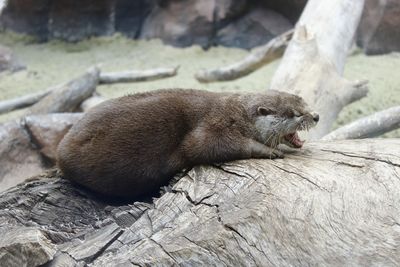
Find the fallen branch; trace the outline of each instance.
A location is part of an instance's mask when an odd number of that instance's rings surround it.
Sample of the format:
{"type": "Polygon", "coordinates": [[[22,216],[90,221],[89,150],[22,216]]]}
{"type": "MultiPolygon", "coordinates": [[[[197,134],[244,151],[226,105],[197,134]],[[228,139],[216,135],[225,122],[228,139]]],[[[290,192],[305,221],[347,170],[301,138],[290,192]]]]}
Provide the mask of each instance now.
{"type": "Polygon", "coordinates": [[[45,91],[31,94],[19,97],[13,99],[5,100],[0,102],[0,114],[6,113],[14,110],[24,108],[33,105],[46,96],[51,92],[51,90],[47,90],[45,91]]]}
{"type": "Polygon", "coordinates": [[[332,132],[322,138],[322,140],[330,140],[353,139],[366,138],[375,137],[383,134],[390,131],[400,128],[400,106],[396,106],[376,113],[371,115],[364,118],[359,119],[332,132]]]}
{"type": "Polygon", "coordinates": [[[55,89],[49,94],[34,105],[29,109],[28,114],[41,114],[63,112],[72,112],[78,109],[82,102],[93,94],[99,81],[99,68],[94,67],[89,69],[85,74],[63,85],[59,86],[55,89]]]}
{"type": "Polygon", "coordinates": [[[93,95],[92,97],[88,98],[84,101],[82,103],[80,107],[80,109],[84,112],[85,112],[108,99],[103,96],[99,95],[93,95]]]}
{"type": "Polygon", "coordinates": [[[179,68],[179,66],[172,68],[162,68],[140,71],[128,71],[120,72],[100,73],[100,83],[103,84],[120,83],[131,82],[148,81],[171,77],[176,75],[179,68]]]}
{"type": "Polygon", "coordinates": [[[286,32],[281,35],[276,37],[268,42],[267,44],[254,49],[250,54],[240,61],[228,66],[223,67],[211,70],[201,70],[195,74],[195,78],[200,82],[205,83],[209,82],[226,81],[237,79],[247,75],[265,65],[282,56],[289,42],[293,35],[293,30],[291,30],[286,32]]]}

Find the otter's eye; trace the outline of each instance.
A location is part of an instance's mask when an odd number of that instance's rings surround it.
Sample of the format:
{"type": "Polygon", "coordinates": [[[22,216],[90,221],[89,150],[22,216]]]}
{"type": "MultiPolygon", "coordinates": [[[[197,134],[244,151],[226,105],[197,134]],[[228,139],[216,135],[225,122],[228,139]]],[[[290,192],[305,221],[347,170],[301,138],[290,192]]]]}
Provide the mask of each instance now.
{"type": "Polygon", "coordinates": [[[273,114],[275,114],[275,111],[271,109],[264,107],[258,107],[257,110],[258,115],[265,116],[273,114]]]}
{"type": "Polygon", "coordinates": [[[294,112],[291,110],[287,110],[285,115],[289,118],[293,118],[294,116],[294,112]]]}

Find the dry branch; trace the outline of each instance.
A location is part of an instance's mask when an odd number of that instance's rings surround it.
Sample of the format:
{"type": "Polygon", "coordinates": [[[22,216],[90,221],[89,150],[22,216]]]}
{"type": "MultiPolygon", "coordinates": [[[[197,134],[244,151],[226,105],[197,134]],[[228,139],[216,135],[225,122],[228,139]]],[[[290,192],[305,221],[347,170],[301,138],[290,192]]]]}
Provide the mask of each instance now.
{"type": "Polygon", "coordinates": [[[309,0],[295,30],[294,36],[285,52],[284,56],[273,78],[270,88],[281,90],[300,95],[320,114],[320,122],[317,127],[311,130],[309,137],[317,140],[328,133],[342,108],[348,104],[365,96],[368,90],[364,82],[350,82],[341,77],[343,72],[345,62],[355,34],[364,5],[364,0],[351,1],[347,0],[328,1],[309,0]]]}
{"type": "Polygon", "coordinates": [[[227,81],[237,79],[247,75],[256,70],[278,58],[282,56],[293,34],[293,30],[291,30],[271,40],[265,45],[254,49],[250,54],[240,61],[228,66],[223,67],[211,70],[202,70],[196,73],[195,77],[198,81],[203,83],[221,81],[227,81]]]}
{"type": "MultiPolygon", "coordinates": [[[[0,195],[0,233],[8,233],[11,229],[24,231],[28,226],[42,238],[33,246],[27,246],[25,242],[19,240],[13,244],[14,249],[0,255],[0,261],[7,266],[26,266],[25,261],[45,258],[51,266],[201,266],[400,266],[399,230],[400,214],[400,140],[378,139],[307,143],[304,149],[279,160],[254,160],[238,161],[215,166],[199,166],[192,169],[172,187],[172,191],[165,194],[152,204],[134,203],[126,205],[110,206],[102,199],[62,179],[40,179],[20,185],[0,195]],[[45,251],[49,248],[57,250],[46,257],[36,251],[45,251]]],[[[9,245],[0,241],[0,250],[9,245]]],[[[48,176],[58,178],[57,173],[48,176]]]]}
{"type": "Polygon", "coordinates": [[[100,83],[104,84],[119,83],[131,82],[148,81],[171,77],[176,75],[179,68],[179,66],[172,68],[163,68],[153,69],[141,71],[130,71],[120,72],[100,73],[100,83]]]}
{"type": "Polygon", "coordinates": [[[85,112],[108,99],[98,94],[97,94],[88,98],[84,101],[82,103],[80,107],[80,109],[84,112],[85,112]]]}
{"type": "Polygon", "coordinates": [[[371,115],[364,118],[359,119],[349,124],[335,130],[322,138],[322,140],[337,140],[348,139],[369,138],[378,136],[390,131],[400,128],[400,106],[396,106],[376,113],[371,115]]]}
{"type": "Polygon", "coordinates": [[[13,99],[5,100],[0,102],[0,114],[6,113],[14,110],[24,108],[28,106],[30,106],[34,104],[49,94],[51,90],[47,90],[45,91],[31,94],[19,97],[13,99]]]}
{"type": "Polygon", "coordinates": [[[63,112],[71,112],[77,110],[82,102],[93,94],[99,81],[99,71],[95,66],[87,71],[84,75],[74,79],[67,83],[59,86],[55,89],[52,92],[30,108],[27,114],[41,114],[63,112]]]}

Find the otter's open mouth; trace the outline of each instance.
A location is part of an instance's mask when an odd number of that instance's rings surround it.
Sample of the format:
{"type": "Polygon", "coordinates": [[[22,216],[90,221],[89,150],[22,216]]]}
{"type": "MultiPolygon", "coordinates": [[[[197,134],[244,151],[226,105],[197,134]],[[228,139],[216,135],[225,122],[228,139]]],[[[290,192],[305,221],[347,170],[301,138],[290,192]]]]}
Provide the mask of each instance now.
{"type": "Polygon", "coordinates": [[[291,133],[284,136],[285,144],[286,144],[291,147],[296,148],[301,148],[303,145],[305,141],[300,139],[300,138],[297,132],[293,132],[295,133],[291,133]]]}

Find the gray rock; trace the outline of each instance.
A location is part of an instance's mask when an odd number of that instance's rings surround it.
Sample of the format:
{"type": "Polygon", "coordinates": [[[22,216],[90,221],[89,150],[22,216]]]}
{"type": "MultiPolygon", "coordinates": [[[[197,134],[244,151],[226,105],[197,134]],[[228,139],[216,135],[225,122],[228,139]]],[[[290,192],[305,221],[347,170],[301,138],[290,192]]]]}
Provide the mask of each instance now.
{"type": "Polygon", "coordinates": [[[254,8],[248,13],[237,20],[229,24],[224,28],[218,31],[216,38],[216,44],[231,47],[239,47],[248,49],[265,44],[275,37],[293,28],[293,25],[285,18],[281,15],[271,10],[259,8],[254,8]]]}
{"type": "Polygon", "coordinates": [[[35,36],[41,41],[47,40],[48,36],[48,28],[49,14],[51,6],[51,0],[9,0],[2,13],[0,17],[0,22],[1,26],[5,28],[16,32],[28,34],[35,36]]]}
{"type": "Polygon", "coordinates": [[[58,38],[73,42],[92,36],[107,35],[114,33],[114,21],[110,19],[113,11],[114,2],[110,0],[82,1],[58,0],[56,1],[52,1],[49,16],[49,20],[48,29],[50,38],[58,38]]]}
{"type": "Polygon", "coordinates": [[[246,1],[223,0],[223,1],[210,0],[204,1],[191,0],[187,1],[163,1],[164,4],[156,6],[145,20],[140,37],[145,39],[154,38],[161,38],[165,43],[182,47],[197,44],[203,47],[208,47],[212,44],[214,35],[218,25],[242,12],[246,7],[246,1]]]}
{"type": "Polygon", "coordinates": [[[365,53],[370,55],[387,53],[394,51],[400,51],[400,2],[396,0],[386,0],[382,1],[366,0],[365,7],[359,27],[357,35],[357,44],[363,48],[365,53]]]}

